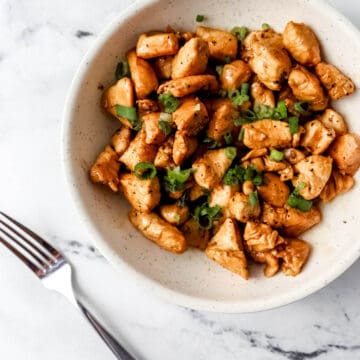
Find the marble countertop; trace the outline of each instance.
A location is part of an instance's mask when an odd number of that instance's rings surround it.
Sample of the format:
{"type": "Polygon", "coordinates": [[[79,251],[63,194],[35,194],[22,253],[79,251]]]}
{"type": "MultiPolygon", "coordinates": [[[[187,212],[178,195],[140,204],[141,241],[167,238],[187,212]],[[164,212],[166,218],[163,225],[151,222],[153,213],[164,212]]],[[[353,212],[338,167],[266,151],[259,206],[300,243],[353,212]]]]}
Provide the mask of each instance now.
{"type": "MultiPolygon", "coordinates": [[[[360,359],[360,276],[360,262],[355,263],[348,271],[326,288],[301,301],[278,309],[255,314],[235,315],[198,312],[162,302],[117,273],[94,248],[86,231],[80,226],[64,183],[60,162],[60,127],[63,104],[72,77],[82,57],[103,27],[131,1],[127,0],[51,0],[0,0],[0,151],[2,158],[0,208],[29,226],[63,250],[74,266],[79,294],[99,318],[141,359],[157,360],[188,359],[247,359],[256,360],[349,359],[360,359]]],[[[0,359],[48,359],[105,360],[114,358],[79,313],[60,295],[46,290],[30,272],[0,245],[0,359]]],[[[330,2],[360,27],[360,1],[331,0],[330,2]]]]}

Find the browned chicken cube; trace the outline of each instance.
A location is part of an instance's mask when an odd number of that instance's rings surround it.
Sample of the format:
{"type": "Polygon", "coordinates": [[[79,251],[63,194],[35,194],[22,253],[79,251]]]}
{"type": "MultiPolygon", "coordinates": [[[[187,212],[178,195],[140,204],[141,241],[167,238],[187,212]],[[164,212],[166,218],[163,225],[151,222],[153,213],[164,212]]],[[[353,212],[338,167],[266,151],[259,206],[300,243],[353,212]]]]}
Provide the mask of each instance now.
{"type": "Polygon", "coordinates": [[[282,207],[287,201],[290,192],[288,187],[285,183],[281,181],[279,176],[269,172],[266,172],[263,176],[263,181],[262,185],[257,187],[258,193],[262,199],[270,204],[278,207],[282,207]]]}
{"type": "Polygon", "coordinates": [[[159,126],[160,112],[156,112],[152,113],[149,113],[145,115],[144,114],[142,118],[143,122],[143,127],[146,133],[146,138],[145,140],[146,144],[153,144],[157,145],[162,144],[165,140],[167,136],[165,134],[161,129],[159,126]]]}
{"type": "Polygon", "coordinates": [[[177,226],[183,224],[188,218],[190,214],[189,212],[189,208],[186,206],[180,206],[176,204],[168,204],[160,206],[159,210],[161,217],[169,223],[177,226]]]}
{"type": "Polygon", "coordinates": [[[183,131],[177,131],[175,134],[173,148],[173,154],[172,154],[174,162],[176,165],[180,165],[196,151],[198,144],[198,142],[197,137],[193,136],[189,136],[183,131]]]}
{"type": "Polygon", "coordinates": [[[330,108],[328,108],[318,118],[327,128],[334,129],[336,134],[336,136],[343,135],[348,132],[348,128],[343,116],[334,110],[330,108]]]}
{"type": "Polygon", "coordinates": [[[134,209],[129,212],[129,218],[132,224],[146,237],[164,249],[171,252],[179,254],[183,253],[186,249],[186,241],[182,233],[174,226],[170,224],[164,220],[154,213],[143,213],[134,209]]]}
{"type": "Polygon", "coordinates": [[[352,188],[355,182],[352,176],[345,174],[341,174],[338,170],[334,169],[333,170],[330,178],[320,195],[320,197],[324,202],[328,202],[334,199],[335,197],[348,191],[352,188]]]}
{"type": "Polygon", "coordinates": [[[120,166],[119,162],[117,161],[118,157],[117,153],[110,146],[106,146],[105,151],[101,152],[92,166],[90,170],[90,177],[93,182],[108,185],[112,191],[117,192],[119,191],[119,176],[118,174],[120,166]]]}
{"type": "Polygon", "coordinates": [[[221,207],[221,211],[223,215],[225,218],[230,217],[232,217],[232,214],[230,213],[229,206],[230,201],[234,194],[240,190],[240,186],[238,185],[231,186],[229,185],[220,184],[213,188],[209,196],[208,202],[210,207],[213,207],[217,205],[221,207]]]}
{"type": "Polygon", "coordinates": [[[206,255],[212,260],[216,262],[225,268],[241,276],[246,280],[247,280],[249,276],[247,266],[247,262],[243,248],[240,233],[236,221],[229,218],[223,222],[218,231],[210,241],[206,249],[206,255]]]}
{"type": "Polygon", "coordinates": [[[170,79],[171,77],[173,58],[175,57],[171,56],[167,56],[165,57],[161,57],[157,58],[154,62],[154,68],[156,75],[159,79],[170,79]]]}
{"type": "Polygon", "coordinates": [[[194,218],[190,218],[181,226],[181,230],[186,240],[188,246],[197,248],[201,250],[205,250],[208,243],[211,235],[210,231],[202,228],[201,228],[194,218]]]}
{"type": "Polygon", "coordinates": [[[231,217],[241,222],[245,223],[248,221],[257,219],[259,217],[261,210],[259,202],[257,200],[256,204],[251,204],[249,200],[249,196],[239,192],[236,192],[230,199],[228,206],[228,211],[231,217]]]}
{"type": "Polygon", "coordinates": [[[136,47],[136,55],[141,58],[148,59],[169,55],[173,55],[177,53],[179,48],[178,40],[175,34],[171,33],[158,33],[151,35],[145,34],[141,34],[138,39],[136,47]]]}
{"type": "Polygon", "coordinates": [[[128,127],[124,126],[122,128],[116,131],[111,140],[111,144],[117,154],[120,156],[125,152],[129,145],[131,141],[132,136],[131,131],[128,127]]]}
{"type": "Polygon", "coordinates": [[[136,101],[138,108],[139,112],[141,115],[145,114],[149,112],[157,112],[159,109],[157,102],[155,100],[147,99],[141,99],[136,101]]]}
{"type": "Polygon", "coordinates": [[[271,277],[275,275],[278,271],[280,267],[279,262],[279,260],[277,256],[277,252],[275,249],[273,250],[262,252],[250,252],[251,257],[257,262],[266,264],[264,270],[264,275],[267,277],[271,277]]]}
{"type": "Polygon", "coordinates": [[[166,169],[175,167],[175,164],[173,160],[173,152],[174,136],[170,136],[163,144],[161,144],[157,152],[154,160],[154,164],[156,168],[162,168],[166,169]]]}
{"type": "Polygon", "coordinates": [[[273,91],[269,89],[259,81],[256,81],[251,84],[251,95],[254,100],[254,105],[265,105],[274,108],[275,106],[275,99],[273,91]]]}
{"type": "Polygon", "coordinates": [[[251,76],[252,72],[250,66],[245,62],[241,60],[236,60],[232,62],[224,65],[220,78],[222,88],[227,90],[236,89],[240,87],[244,83],[248,82],[251,76]]]}

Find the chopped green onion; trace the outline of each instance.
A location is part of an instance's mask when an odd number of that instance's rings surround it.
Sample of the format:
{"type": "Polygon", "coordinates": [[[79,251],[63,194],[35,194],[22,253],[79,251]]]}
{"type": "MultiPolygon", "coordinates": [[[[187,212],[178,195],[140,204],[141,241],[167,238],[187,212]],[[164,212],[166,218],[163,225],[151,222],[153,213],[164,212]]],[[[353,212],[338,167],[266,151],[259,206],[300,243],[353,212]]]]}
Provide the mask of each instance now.
{"type": "Polygon", "coordinates": [[[232,160],[236,157],[237,153],[237,151],[236,147],[228,147],[226,148],[225,149],[225,154],[227,158],[232,160]]]}
{"type": "Polygon", "coordinates": [[[245,169],[240,165],[235,165],[235,166],[227,170],[226,174],[225,175],[222,180],[225,185],[238,185],[244,181],[244,177],[245,169]]]}
{"type": "Polygon", "coordinates": [[[176,205],[182,208],[186,206],[186,203],[188,196],[186,192],[176,201],[176,205]]]}
{"type": "Polygon", "coordinates": [[[274,119],[281,120],[281,119],[285,119],[287,116],[287,109],[285,101],[281,100],[283,101],[279,101],[276,108],[275,107],[274,119]]]}
{"type": "Polygon", "coordinates": [[[275,149],[271,149],[270,156],[270,160],[277,161],[277,162],[282,161],[284,157],[284,153],[275,149]]]}
{"type": "Polygon", "coordinates": [[[224,135],[224,139],[226,144],[229,145],[233,142],[232,134],[230,133],[228,133],[224,135]]]}
{"type": "Polygon", "coordinates": [[[244,181],[249,181],[253,180],[254,176],[256,175],[256,171],[254,166],[252,165],[248,166],[245,170],[244,177],[244,181]]]}
{"type": "Polygon", "coordinates": [[[178,107],[180,103],[179,99],[178,99],[171,94],[169,93],[163,93],[165,94],[161,94],[158,96],[158,100],[162,103],[164,107],[164,111],[167,113],[173,113],[178,107]]]}
{"type": "Polygon", "coordinates": [[[150,162],[141,162],[137,164],[136,164],[134,168],[134,173],[136,176],[138,178],[143,180],[148,179],[152,179],[157,175],[157,171],[154,165],[150,162]]]}
{"type": "Polygon", "coordinates": [[[312,206],[312,202],[311,200],[307,200],[300,196],[300,195],[293,193],[291,193],[287,201],[287,204],[291,207],[296,208],[301,211],[304,212],[306,212],[310,210],[312,206]]]}
{"type": "Polygon", "coordinates": [[[167,136],[168,135],[172,132],[172,128],[168,121],[161,120],[160,119],[158,123],[159,127],[164,134],[165,135],[167,136]]]}
{"type": "Polygon", "coordinates": [[[255,177],[254,177],[252,181],[255,186],[261,186],[263,182],[263,176],[262,172],[258,172],[255,177]]]}
{"type": "Polygon", "coordinates": [[[217,65],[215,69],[216,69],[216,73],[217,72],[219,76],[222,75],[223,71],[223,67],[225,66],[222,65],[217,65]]]}
{"type": "Polygon", "coordinates": [[[117,116],[122,117],[128,120],[134,130],[138,131],[141,127],[141,120],[138,118],[136,109],[135,107],[131,107],[120,105],[116,104],[118,105],[114,105],[117,116]]]}
{"type": "Polygon", "coordinates": [[[244,40],[248,33],[248,28],[244,26],[240,27],[237,26],[232,29],[231,32],[234,36],[236,36],[239,41],[243,41],[244,40]]]}
{"type": "Polygon", "coordinates": [[[275,109],[265,105],[260,104],[256,104],[255,106],[254,104],[254,112],[258,120],[264,119],[268,119],[273,117],[275,110],[275,109]]]}
{"type": "Polygon", "coordinates": [[[172,115],[168,113],[162,112],[161,111],[159,118],[160,121],[171,122],[172,122],[173,118],[172,120],[172,115]]]}
{"type": "Polygon", "coordinates": [[[197,15],[196,18],[196,22],[203,22],[205,18],[204,15],[197,15]]]}
{"type": "Polygon", "coordinates": [[[179,214],[174,214],[174,216],[173,216],[175,221],[178,223],[179,222],[181,217],[180,216],[179,214]]]}
{"type": "Polygon", "coordinates": [[[263,23],[262,25],[262,29],[265,30],[270,29],[270,25],[266,23],[263,23]]]}
{"type": "Polygon", "coordinates": [[[224,58],[225,63],[228,64],[231,62],[231,57],[228,55],[227,54],[224,58]]]}
{"type": "Polygon", "coordinates": [[[256,120],[256,116],[254,112],[251,110],[245,110],[241,115],[241,116],[234,121],[235,126],[237,126],[245,124],[250,123],[256,120]]]}
{"type": "Polygon", "coordinates": [[[209,205],[207,201],[202,204],[201,205],[196,207],[194,211],[193,216],[196,221],[201,228],[209,230],[213,227],[213,222],[220,217],[221,217],[221,207],[218,205],[211,207],[209,205]]]}
{"type": "Polygon", "coordinates": [[[211,138],[205,138],[203,141],[204,144],[209,144],[206,146],[210,149],[215,149],[219,145],[217,141],[211,138]]]}
{"type": "Polygon", "coordinates": [[[258,195],[257,191],[255,191],[251,193],[248,196],[249,204],[253,207],[257,205],[258,203],[258,195]]]}
{"type": "Polygon", "coordinates": [[[293,192],[296,194],[299,194],[300,191],[304,189],[306,185],[305,182],[300,182],[300,184],[299,182],[293,192]]]}
{"type": "Polygon", "coordinates": [[[294,104],[294,110],[302,115],[310,115],[309,106],[310,104],[308,102],[304,101],[299,101],[294,104]]]}
{"type": "Polygon", "coordinates": [[[241,141],[239,142],[243,141],[245,130],[246,129],[242,128],[241,129],[238,135],[238,141],[241,141]]]}
{"type": "Polygon", "coordinates": [[[299,118],[296,116],[288,118],[289,124],[289,126],[290,134],[294,134],[298,132],[299,128],[299,118]]]}
{"type": "Polygon", "coordinates": [[[124,77],[129,76],[130,76],[130,71],[128,63],[126,60],[125,60],[118,63],[115,72],[115,76],[117,80],[118,80],[124,77]]]}
{"type": "Polygon", "coordinates": [[[171,192],[179,191],[180,190],[184,189],[184,184],[188,179],[189,178],[191,173],[192,173],[192,169],[181,170],[179,166],[176,167],[172,169],[167,169],[167,173],[164,178],[164,184],[166,191],[171,192]]]}
{"type": "Polygon", "coordinates": [[[249,100],[249,96],[247,94],[243,94],[238,90],[229,90],[228,92],[228,96],[231,100],[234,106],[239,106],[243,105],[243,103],[249,100]]]}
{"type": "Polygon", "coordinates": [[[201,107],[199,103],[194,106],[194,111],[200,111],[201,107]]]}
{"type": "Polygon", "coordinates": [[[242,83],[241,86],[240,94],[243,95],[248,95],[250,87],[250,84],[248,83],[242,83]]]}

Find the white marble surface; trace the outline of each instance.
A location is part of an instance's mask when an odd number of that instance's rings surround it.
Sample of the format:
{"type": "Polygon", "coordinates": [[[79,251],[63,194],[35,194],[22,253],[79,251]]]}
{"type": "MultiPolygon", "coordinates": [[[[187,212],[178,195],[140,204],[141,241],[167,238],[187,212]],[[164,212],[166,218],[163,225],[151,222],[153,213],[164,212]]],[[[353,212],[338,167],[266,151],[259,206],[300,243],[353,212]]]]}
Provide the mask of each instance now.
{"type": "MultiPolygon", "coordinates": [[[[115,272],[93,247],[86,231],[80,226],[64,184],[60,163],[60,122],[65,96],[74,72],[81,58],[102,28],[131,1],[107,0],[0,0],[0,152],[2,156],[0,183],[0,208],[16,217],[62,249],[74,265],[79,292],[89,306],[127,346],[135,352],[139,359],[207,359],[293,360],[312,359],[360,359],[360,294],[359,261],[342,276],[325,289],[297,303],[278,309],[257,314],[229,315],[198,312],[167,304],[138,288],[128,279],[115,272]]],[[[76,310],[62,297],[46,290],[42,286],[25,267],[0,245],[0,359],[48,359],[105,360],[113,357],[76,310]]],[[[360,5],[358,1],[330,0],[332,4],[347,15],[360,28],[360,5]]]]}

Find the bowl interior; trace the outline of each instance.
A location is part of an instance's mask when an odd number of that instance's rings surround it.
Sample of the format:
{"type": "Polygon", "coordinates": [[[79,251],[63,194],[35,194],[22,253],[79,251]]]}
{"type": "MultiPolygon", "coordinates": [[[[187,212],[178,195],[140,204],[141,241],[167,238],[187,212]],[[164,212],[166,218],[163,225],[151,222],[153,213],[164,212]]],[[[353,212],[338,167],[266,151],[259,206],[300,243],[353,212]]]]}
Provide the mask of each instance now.
{"type": "MultiPolygon", "coordinates": [[[[294,301],[320,288],[339,275],[359,257],[360,241],[356,230],[360,220],[360,213],[356,210],[360,200],[359,190],[357,185],[351,192],[339,197],[323,209],[323,222],[302,236],[314,246],[310,260],[301,274],[294,278],[280,274],[268,280],[263,276],[261,266],[251,267],[251,279],[247,281],[223,269],[208,259],[203,252],[191,249],[181,256],[171,254],[162,250],[133,229],[127,218],[129,206],[123,198],[91,183],[88,178],[88,169],[98,154],[109,141],[111,134],[119,125],[116,119],[111,119],[101,110],[100,101],[103,87],[107,87],[113,83],[116,64],[123,58],[126,50],[134,46],[138,34],[149,30],[164,29],[168,25],[181,30],[192,30],[196,27],[195,16],[203,13],[207,19],[204,25],[230,29],[234,26],[245,25],[252,29],[260,28],[262,23],[268,23],[278,31],[282,31],[287,21],[291,20],[304,22],[313,27],[321,42],[323,58],[338,66],[351,76],[355,83],[360,87],[360,46],[359,35],[349,22],[322,2],[270,0],[245,1],[241,0],[213,1],[184,0],[180,2],[173,1],[147,2],[135,3],[121,15],[99,38],[95,46],[87,55],[74,80],[65,111],[63,138],[63,151],[66,174],[74,200],[82,218],[90,229],[95,243],[107,258],[119,268],[130,270],[135,279],[152,287],[172,301],[194,308],[230,312],[254,311],[273,307],[294,301]]],[[[360,91],[336,103],[334,107],[344,115],[352,131],[360,133],[360,123],[357,119],[360,101],[360,91]]]]}

